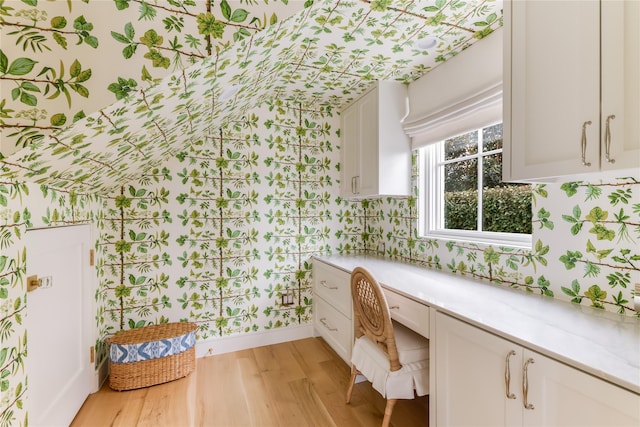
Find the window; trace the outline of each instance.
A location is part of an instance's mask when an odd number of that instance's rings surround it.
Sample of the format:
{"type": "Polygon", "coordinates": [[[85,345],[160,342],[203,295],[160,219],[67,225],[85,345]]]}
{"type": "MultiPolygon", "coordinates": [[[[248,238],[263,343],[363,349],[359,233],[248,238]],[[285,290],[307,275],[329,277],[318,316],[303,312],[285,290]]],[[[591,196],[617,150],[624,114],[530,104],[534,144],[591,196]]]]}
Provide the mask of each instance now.
{"type": "Polygon", "coordinates": [[[420,179],[422,183],[420,191],[421,227],[420,234],[424,236],[514,246],[531,247],[531,190],[529,185],[502,183],[502,124],[498,123],[435,143],[420,149],[421,163],[420,179]]]}

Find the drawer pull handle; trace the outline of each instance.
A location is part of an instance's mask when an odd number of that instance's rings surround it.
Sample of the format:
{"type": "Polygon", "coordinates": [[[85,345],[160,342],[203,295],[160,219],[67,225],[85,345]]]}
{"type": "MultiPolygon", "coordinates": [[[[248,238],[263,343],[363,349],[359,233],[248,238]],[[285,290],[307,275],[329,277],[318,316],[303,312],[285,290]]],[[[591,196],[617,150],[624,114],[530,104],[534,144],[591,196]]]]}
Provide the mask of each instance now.
{"type": "Polygon", "coordinates": [[[328,324],[326,318],[321,318],[320,321],[326,329],[327,329],[332,332],[338,331],[338,329],[330,326],[328,324]]]}
{"type": "Polygon", "coordinates": [[[510,368],[510,357],[516,355],[516,351],[512,350],[507,354],[506,358],[505,371],[505,379],[506,397],[509,399],[516,399],[516,395],[515,394],[510,392],[510,381],[511,377],[510,368]]]}
{"type": "Polygon", "coordinates": [[[610,147],[611,149],[611,137],[610,124],[610,120],[614,119],[617,117],[614,115],[610,115],[606,118],[605,137],[605,143],[606,161],[611,164],[615,164],[615,159],[611,158],[610,147]]]}
{"type": "Polygon", "coordinates": [[[398,305],[392,305],[394,306],[390,306],[389,309],[392,310],[399,310],[400,308],[400,306],[398,305]]]}
{"type": "Polygon", "coordinates": [[[329,286],[326,281],[323,280],[320,282],[322,286],[330,290],[337,290],[338,288],[338,286],[329,286]]]}
{"type": "Polygon", "coordinates": [[[586,128],[587,126],[592,124],[592,122],[591,121],[587,121],[583,123],[582,128],[581,150],[582,158],[582,165],[589,167],[591,166],[591,163],[586,160],[587,139],[586,132],[586,128]]]}
{"type": "Polygon", "coordinates": [[[523,405],[525,409],[531,410],[535,409],[533,404],[528,402],[528,391],[529,387],[528,382],[528,365],[534,363],[534,359],[530,358],[524,363],[523,374],[523,405]]]}

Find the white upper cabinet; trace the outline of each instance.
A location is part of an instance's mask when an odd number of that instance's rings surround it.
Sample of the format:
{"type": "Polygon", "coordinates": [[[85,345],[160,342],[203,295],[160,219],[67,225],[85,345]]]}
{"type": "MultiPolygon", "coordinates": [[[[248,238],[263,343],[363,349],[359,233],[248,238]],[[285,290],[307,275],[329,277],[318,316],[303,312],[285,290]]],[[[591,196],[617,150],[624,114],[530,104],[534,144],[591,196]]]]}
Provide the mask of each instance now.
{"type": "Polygon", "coordinates": [[[402,120],[407,114],[407,88],[403,83],[382,81],[377,83],[371,89],[343,110],[341,115],[342,151],[341,195],[346,198],[360,198],[387,195],[410,195],[411,153],[409,139],[402,129],[402,120]]]}
{"type": "Polygon", "coordinates": [[[536,180],[571,175],[640,167],[640,74],[639,70],[640,58],[640,1],[583,0],[579,1],[505,1],[504,100],[504,133],[503,174],[505,180],[536,180]]]}

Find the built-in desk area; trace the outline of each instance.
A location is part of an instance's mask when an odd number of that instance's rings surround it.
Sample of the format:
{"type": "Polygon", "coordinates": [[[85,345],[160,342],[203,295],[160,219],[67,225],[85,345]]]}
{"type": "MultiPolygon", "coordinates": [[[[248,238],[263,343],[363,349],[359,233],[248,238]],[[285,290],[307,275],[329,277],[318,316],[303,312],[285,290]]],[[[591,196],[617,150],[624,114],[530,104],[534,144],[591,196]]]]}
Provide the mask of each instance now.
{"type": "Polygon", "coordinates": [[[314,260],[314,328],[348,364],[353,340],[349,287],[349,276],[352,269],[360,265],[369,270],[383,287],[394,319],[431,339],[430,370],[430,426],[471,425],[569,425],[640,426],[640,319],[620,315],[471,279],[462,276],[371,256],[317,256],[314,260]]]}

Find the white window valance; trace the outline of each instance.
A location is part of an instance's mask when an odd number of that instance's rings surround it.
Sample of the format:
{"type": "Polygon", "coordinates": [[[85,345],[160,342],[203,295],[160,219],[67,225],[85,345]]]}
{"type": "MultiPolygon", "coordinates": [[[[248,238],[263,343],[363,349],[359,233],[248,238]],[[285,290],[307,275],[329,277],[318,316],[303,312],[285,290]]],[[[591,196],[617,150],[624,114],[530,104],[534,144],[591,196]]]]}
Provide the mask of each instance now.
{"type": "Polygon", "coordinates": [[[416,149],[477,129],[502,121],[502,82],[484,89],[473,95],[456,101],[439,110],[419,118],[405,122],[403,126],[405,131],[411,138],[412,149],[416,149]]]}

